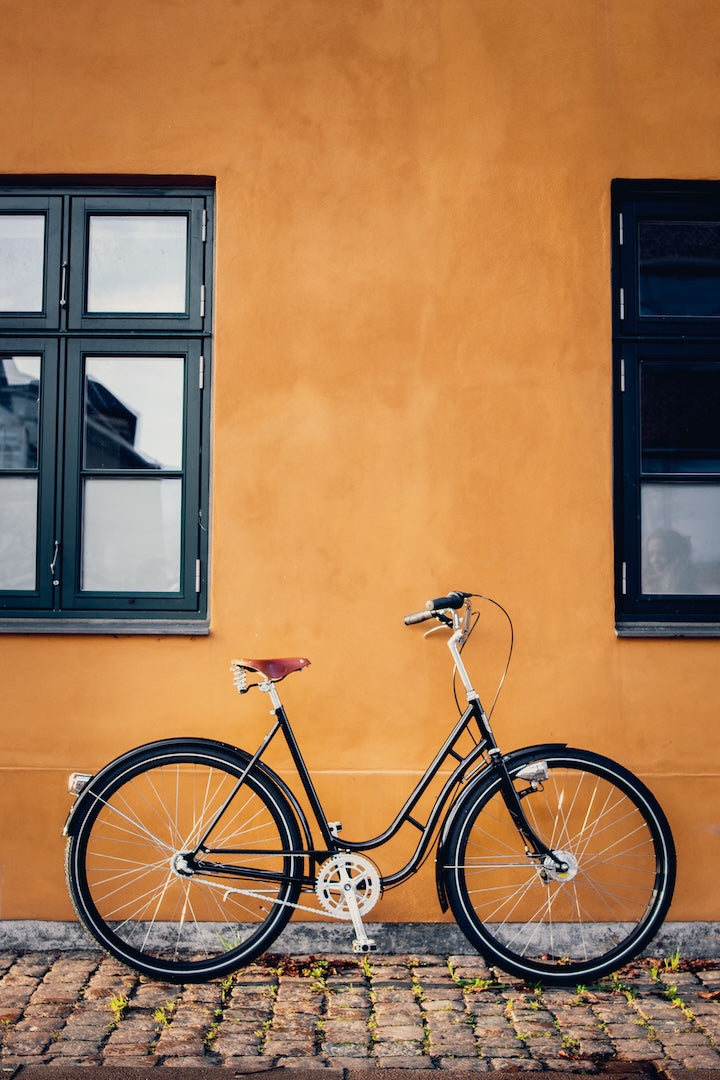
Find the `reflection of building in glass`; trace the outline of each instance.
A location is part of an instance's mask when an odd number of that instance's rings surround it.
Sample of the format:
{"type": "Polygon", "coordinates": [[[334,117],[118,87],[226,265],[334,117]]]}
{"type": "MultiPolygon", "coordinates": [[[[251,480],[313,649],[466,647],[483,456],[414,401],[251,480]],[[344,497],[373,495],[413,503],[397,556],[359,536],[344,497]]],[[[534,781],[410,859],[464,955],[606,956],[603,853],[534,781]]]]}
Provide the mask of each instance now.
{"type": "MultiPolygon", "coordinates": [[[[157,461],[135,449],[142,415],[128,407],[103,383],[89,376],[85,378],[83,469],[96,475],[86,476],[83,485],[83,539],[81,556],[81,589],[103,592],[177,591],[179,587],[180,480],[136,476],[162,468],[157,461]],[[115,473],[131,473],[123,478],[115,473]]],[[[2,486],[0,512],[0,588],[25,590],[35,588],[38,476],[17,475],[27,471],[34,473],[38,466],[40,383],[40,356],[0,356],[0,471],[10,475],[0,478],[2,486]]]]}
{"type": "Polygon", "coordinates": [[[101,383],[87,376],[85,388],[85,439],[84,462],[86,468],[154,469],[159,467],[157,463],[146,457],[141,456],[134,448],[139,417],[101,383]]]}
{"type": "Polygon", "coordinates": [[[83,540],[81,558],[81,588],[85,591],[141,592],[146,591],[176,591],[179,587],[179,523],[179,501],[169,526],[166,503],[173,492],[179,497],[180,481],[103,475],[115,471],[136,472],[161,469],[159,463],[136,449],[142,412],[135,412],[121,401],[103,382],[85,374],[83,468],[97,472],[95,476],[85,476],[83,496],[83,540]],[[172,551],[168,553],[168,532],[172,551]]]}
{"type": "MultiPolygon", "coordinates": [[[[160,466],[149,457],[140,455],[134,448],[139,417],[96,379],[87,378],[85,390],[85,434],[84,465],[90,469],[156,469],[160,466]]],[[[27,358],[26,367],[37,366],[38,377],[20,370],[14,356],[1,356],[0,361],[0,469],[35,469],[38,459],[39,396],[39,358],[27,358]]]]}
{"type": "Polygon", "coordinates": [[[38,417],[39,379],[20,372],[13,356],[1,356],[0,361],[0,468],[5,469],[35,468],[38,458],[38,417]]]}

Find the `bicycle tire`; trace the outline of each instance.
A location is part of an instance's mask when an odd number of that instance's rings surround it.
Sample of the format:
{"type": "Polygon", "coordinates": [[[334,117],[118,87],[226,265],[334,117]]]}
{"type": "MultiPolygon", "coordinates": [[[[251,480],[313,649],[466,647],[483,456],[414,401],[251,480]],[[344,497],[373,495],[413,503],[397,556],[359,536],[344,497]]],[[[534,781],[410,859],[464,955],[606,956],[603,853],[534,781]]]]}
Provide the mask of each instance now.
{"type": "MultiPolygon", "coordinates": [[[[543,753],[549,775],[538,790],[522,796],[522,805],[531,826],[552,850],[562,853],[571,868],[565,877],[529,856],[503,801],[497,773],[478,786],[456,813],[443,848],[443,875],[448,901],[461,931],[489,962],[526,980],[558,985],[586,983],[616,970],[639,954],[659,928],[672,899],[676,865],[674,845],[665,815],[649,789],[623,766],[591,752],[565,748],[543,753]]],[[[531,785],[516,774],[535,758],[519,758],[509,768],[517,789],[528,791],[531,785]]]]}
{"type": "MultiPolygon", "coordinates": [[[[117,769],[109,769],[98,787],[93,790],[66,846],[66,873],[69,892],[78,917],[105,951],[140,973],[169,982],[201,982],[228,974],[265,951],[288,922],[301,889],[302,849],[298,825],[284,795],[264,771],[252,769],[207,841],[208,847],[253,849],[243,864],[276,874],[274,881],[230,876],[220,872],[213,876],[179,872],[178,855],[193,849],[246,768],[248,756],[207,740],[189,740],[164,748],[146,748],[119,761],[117,769]]],[[[237,864],[241,857],[211,853],[203,856],[223,865],[237,864]]]]}

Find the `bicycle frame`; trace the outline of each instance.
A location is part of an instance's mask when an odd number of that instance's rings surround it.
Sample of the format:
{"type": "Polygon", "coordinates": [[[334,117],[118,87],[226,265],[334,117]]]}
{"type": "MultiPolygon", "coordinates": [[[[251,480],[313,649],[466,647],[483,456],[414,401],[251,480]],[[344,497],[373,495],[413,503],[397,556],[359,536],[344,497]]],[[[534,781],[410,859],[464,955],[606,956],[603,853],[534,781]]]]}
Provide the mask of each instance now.
{"type": "Polygon", "coordinates": [[[469,608],[463,617],[453,611],[452,634],[447,644],[466,693],[468,705],[390,825],[374,838],[357,841],[340,839],[328,820],[274,682],[266,680],[255,685],[270,696],[275,723],[245,767],[232,791],[187,859],[194,872],[230,875],[235,874],[267,880],[278,880],[278,875],[265,871],[218,864],[204,860],[203,855],[240,856],[251,852],[234,849],[216,849],[206,846],[211,834],[239,790],[246,776],[261,759],[278,732],[282,733],[308,802],[322,842],[320,847],[316,847],[298,804],[293,797],[294,810],[300,814],[309,846],[305,851],[283,853],[309,859],[308,873],[302,879],[302,887],[313,888],[319,864],[338,852],[367,852],[381,847],[394,838],[405,824],[412,824],[421,834],[413,854],[405,865],[396,871],[380,878],[382,889],[389,889],[401,884],[416,872],[431,846],[446,808],[461,785],[491,769],[500,769],[502,794],[510,815],[527,846],[529,855],[538,859],[550,857],[561,870],[565,866],[532,830],[522,809],[520,796],[511,781],[485,712],[462,659],[461,649],[469,633],[469,608]],[[451,758],[457,762],[436,798],[424,824],[413,817],[413,811],[443,766],[451,758]],[[463,756],[454,748],[474,721],[478,736],[471,751],[463,756]]]}

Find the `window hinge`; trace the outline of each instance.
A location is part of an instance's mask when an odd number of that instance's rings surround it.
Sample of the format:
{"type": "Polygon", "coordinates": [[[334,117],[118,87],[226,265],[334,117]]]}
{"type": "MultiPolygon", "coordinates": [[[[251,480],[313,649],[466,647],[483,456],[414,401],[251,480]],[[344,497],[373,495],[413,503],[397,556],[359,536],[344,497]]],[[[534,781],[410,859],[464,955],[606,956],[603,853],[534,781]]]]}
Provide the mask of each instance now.
{"type": "Polygon", "coordinates": [[[201,239],[203,243],[207,241],[207,210],[204,208],[202,212],[202,224],[201,239]]]}
{"type": "Polygon", "coordinates": [[[624,242],[624,217],[623,213],[619,213],[618,218],[619,216],[619,227],[618,232],[619,246],[623,246],[624,242]]]}
{"type": "Polygon", "coordinates": [[[195,589],[196,593],[200,593],[201,587],[201,560],[197,558],[196,562],[195,583],[195,589]]]}
{"type": "Polygon", "coordinates": [[[199,389],[202,390],[204,389],[204,383],[205,361],[204,355],[200,355],[199,360],[199,389]]]}
{"type": "Polygon", "coordinates": [[[205,313],[205,286],[203,283],[200,288],[200,317],[204,317],[205,313]]]}
{"type": "Polygon", "coordinates": [[[625,363],[624,358],[620,358],[620,389],[621,393],[625,393],[625,363]]]}
{"type": "Polygon", "coordinates": [[[624,320],[625,314],[625,291],[622,286],[619,291],[619,316],[620,320],[624,320]]]}
{"type": "Polygon", "coordinates": [[[623,561],[622,566],[622,580],[621,587],[622,595],[627,595],[627,563],[623,561]]]}

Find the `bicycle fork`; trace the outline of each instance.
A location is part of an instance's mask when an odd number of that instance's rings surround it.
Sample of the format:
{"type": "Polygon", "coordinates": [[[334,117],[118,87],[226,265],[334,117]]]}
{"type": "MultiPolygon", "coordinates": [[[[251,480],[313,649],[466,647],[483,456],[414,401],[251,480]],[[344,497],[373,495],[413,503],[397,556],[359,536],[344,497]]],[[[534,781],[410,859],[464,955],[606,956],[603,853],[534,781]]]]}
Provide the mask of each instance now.
{"type": "MultiPolygon", "coordinates": [[[[462,659],[461,652],[466,636],[467,622],[461,625],[456,616],[454,632],[448,641],[448,648],[454,660],[456,669],[465,689],[468,703],[473,710],[492,767],[499,775],[501,793],[510,816],[525,844],[529,855],[544,867],[561,876],[567,874],[570,868],[563,857],[553,852],[538,836],[528,821],[521,804],[522,795],[515,788],[506,763],[494,738],[489,719],[485,712],[462,659]]],[[[531,786],[527,791],[537,790],[540,783],[547,778],[547,770],[538,762],[525,767],[516,775],[529,781],[531,786]]]]}
{"type": "Polygon", "coordinates": [[[501,793],[508,812],[525,844],[529,856],[543,866],[544,870],[549,870],[560,877],[567,875],[571,870],[562,853],[557,853],[547,846],[538,836],[528,821],[521,803],[523,795],[538,790],[543,781],[548,778],[548,771],[545,762],[533,762],[523,768],[516,774],[516,778],[527,780],[530,786],[522,792],[518,792],[514,785],[506,763],[499,749],[496,747],[488,752],[491,760],[491,766],[499,773],[501,793]]]}

